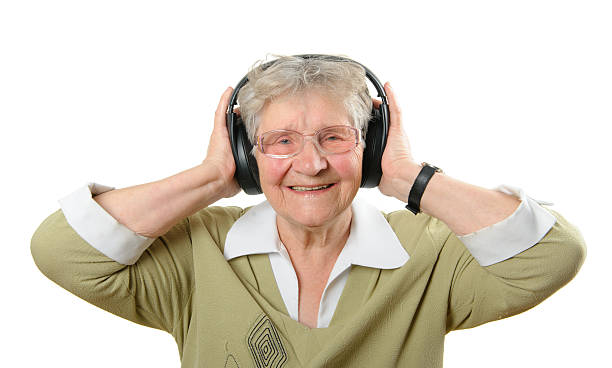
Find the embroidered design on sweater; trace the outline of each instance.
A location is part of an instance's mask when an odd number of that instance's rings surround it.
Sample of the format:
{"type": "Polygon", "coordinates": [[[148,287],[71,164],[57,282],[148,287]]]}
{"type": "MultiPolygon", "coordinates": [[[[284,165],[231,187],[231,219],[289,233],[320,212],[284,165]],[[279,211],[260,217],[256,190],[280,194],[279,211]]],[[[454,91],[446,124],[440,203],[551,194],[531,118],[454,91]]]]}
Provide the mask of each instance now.
{"type": "Polygon", "coordinates": [[[227,358],[225,364],[224,368],[239,368],[239,366],[234,356],[230,354],[227,358]]]}
{"type": "Polygon", "coordinates": [[[255,366],[259,368],[282,368],[287,360],[287,355],[277,331],[272,322],[267,315],[263,315],[256,323],[250,332],[247,340],[249,348],[255,362],[255,366]]]}

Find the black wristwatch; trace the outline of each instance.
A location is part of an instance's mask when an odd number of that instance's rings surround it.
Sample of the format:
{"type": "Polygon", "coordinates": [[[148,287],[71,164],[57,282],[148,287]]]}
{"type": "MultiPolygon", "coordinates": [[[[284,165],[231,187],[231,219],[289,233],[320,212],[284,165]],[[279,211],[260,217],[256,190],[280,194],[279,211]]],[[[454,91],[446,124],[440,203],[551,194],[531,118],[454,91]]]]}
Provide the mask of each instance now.
{"type": "Polygon", "coordinates": [[[420,207],[420,202],[425,189],[427,185],[431,178],[436,172],[443,173],[441,169],[435,166],[429,164],[425,162],[421,163],[422,168],[415,180],[411,188],[408,199],[408,203],[405,207],[416,215],[421,212],[420,207]]]}

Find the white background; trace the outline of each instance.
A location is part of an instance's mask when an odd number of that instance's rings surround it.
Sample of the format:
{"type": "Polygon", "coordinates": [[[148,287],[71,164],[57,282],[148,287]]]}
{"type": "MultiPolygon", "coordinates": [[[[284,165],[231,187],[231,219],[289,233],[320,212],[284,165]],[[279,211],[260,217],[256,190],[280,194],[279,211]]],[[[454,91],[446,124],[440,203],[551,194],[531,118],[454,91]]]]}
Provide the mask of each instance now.
{"type": "MultiPolygon", "coordinates": [[[[609,184],[610,133],[612,92],[612,13],[608,1],[429,1],[425,2],[355,1],[244,1],[222,2],[142,1],[8,1],[0,4],[0,108],[3,212],[2,300],[0,304],[3,340],[0,367],[180,367],[178,350],[171,335],[125,321],[78,299],[43,276],[30,257],[30,238],[43,219],[58,208],[57,200],[90,180],[119,188],[160,179],[194,166],[204,158],[214,111],[224,89],[237,83],[253,63],[269,54],[342,53],[366,65],[383,81],[391,81],[401,101],[415,159],[435,164],[457,179],[488,188],[504,183],[524,188],[530,197],[555,202],[553,207],[581,230],[589,250],[583,268],[573,281],[537,307],[518,316],[472,329],[450,333],[446,339],[445,367],[574,367],[601,366],[609,363],[610,291],[609,184]]],[[[385,211],[400,209],[404,205],[372,189],[359,192],[385,211]]],[[[244,206],[260,202],[264,197],[240,195],[220,203],[244,206]]]]}

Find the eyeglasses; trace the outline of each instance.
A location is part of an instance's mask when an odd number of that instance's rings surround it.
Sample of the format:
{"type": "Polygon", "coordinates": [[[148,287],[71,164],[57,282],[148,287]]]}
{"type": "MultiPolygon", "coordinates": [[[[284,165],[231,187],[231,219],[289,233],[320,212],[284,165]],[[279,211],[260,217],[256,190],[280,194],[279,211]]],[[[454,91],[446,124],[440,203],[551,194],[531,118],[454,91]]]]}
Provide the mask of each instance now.
{"type": "Polygon", "coordinates": [[[357,146],[361,140],[361,132],[357,129],[344,125],[338,125],[325,128],[317,131],[313,134],[307,135],[302,134],[296,131],[288,130],[274,130],[263,133],[257,139],[257,145],[261,153],[273,158],[287,158],[292,157],[298,154],[303,150],[306,139],[312,140],[314,144],[321,153],[329,155],[344,153],[349,151],[357,146]]]}

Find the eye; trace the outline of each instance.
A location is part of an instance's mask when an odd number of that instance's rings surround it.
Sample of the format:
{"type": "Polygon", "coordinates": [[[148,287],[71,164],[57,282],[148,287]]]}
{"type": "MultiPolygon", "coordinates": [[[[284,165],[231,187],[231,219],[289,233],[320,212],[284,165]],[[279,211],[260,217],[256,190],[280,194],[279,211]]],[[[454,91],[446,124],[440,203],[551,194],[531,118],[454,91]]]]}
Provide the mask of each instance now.
{"type": "Polygon", "coordinates": [[[291,137],[285,136],[280,136],[275,138],[272,144],[277,145],[289,145],[293,143],[294,141],[291,137]]]}
{"type": "Polygon", "coordinates": [[[343,136],[336,133],[327,133],[329,134],[325,134],[322,138],[322,142],[333,142],[342,141],[346,140],[346,137],[343,136]]]}

